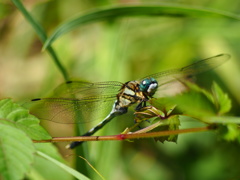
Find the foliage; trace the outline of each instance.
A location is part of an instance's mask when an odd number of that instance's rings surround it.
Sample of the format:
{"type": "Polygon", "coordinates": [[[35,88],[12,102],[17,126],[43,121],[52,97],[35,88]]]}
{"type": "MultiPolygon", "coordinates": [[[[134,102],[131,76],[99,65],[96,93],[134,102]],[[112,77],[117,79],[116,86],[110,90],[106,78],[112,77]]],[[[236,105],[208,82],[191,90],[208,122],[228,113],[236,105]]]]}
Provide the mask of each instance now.
{"type": "MultiPolygon", "coordinates": [[[[16,104],[12,103],[10,99],[0,100],[0,113],[1,117],[0,126],[1,131],[0,136],[1,147],[0,152],[0,158],[1,164],[0,173],[2,178],[7,180],[8,179],[14,180],[15,179],[22,179],[27,172],[28,174],[30,170],[35,171],[34,174],[28,175],[35,179],[38,169],[30,168],[34,162],[37,155],[38,156],[48,159],[49,162],[54,162],[58,166],[62,168],[67,172],[69,172],[76,177],[80,179],[88,179],[61,163],[63,162],[62,158],[58,155],[56,150],[51,146],[46,145],[44,146],[35,146],[31,139],[47,139],[51,138],[43,128],[39,124],[39,120],[27,112],[29,111],[25,109],[16,104]],[[51,154],[55,158],[57,158],[58,162],[47,155],[47,154],[51,154]],[[53,154],[50,153],[52,150],[53,154]]],[[[66,175],[63,176],[66,177],[66,175]]]]}
{"type": "MultiPolygon", "coordinates": [[[[217,133],[193,133],[186,135],[174,135],[158,137],[164,144],[142,139],[133,143],[116,141],[112,142],[95,142],[87,144],[76,150],[76,154],[83,156],[107,179],[237,179],[239,175],[239,160],[238,156],[239,142],[239,105],[240,101],[238,79],[240,73],[238,60],[239,52],[239,30],[238,2],[219,1],[189,2],[182,4],[144,4],[142,0],[139,4],[125,4],[121,2],[63,1],[44,1],[32,2],[12,0],[12,4],[8,2],[0,2],[0,16],[2,20],[0,28],[1,73],[0,78],[2,82],[0,89],[1,97],[10,97],[18,99],[34,98],[38,95],[44,96],[58,84],[74,76],[91,81],[119,80],[123,82],[174,67],[181,67],[198,57],[208,57],[222,53],[228,53],[232,55],[231,63],[224,64],[219,75],[211,72],[199,76],[197,82],[200,86],[188,82],[189,91],[173,97],[167,97],[154,100],[150,104],[156,109],[149,108],[145,113],[151,111],[152,123],[159,123],[155,129],[144,129],[156,132],[178,130],[206,126],[217,133]],[[177,146],[166,141],[178,142],[177,146]],[[50,56],[45,53],[44,47],[50,56]],[[50,58],[54,63],[48,62],[50,58]]],[[[54,177],[58,179],[69,179],[73,176],[78,179],[88,179],[79,172],[92,179],[101,179],[81,158],[75,157],[76,164],[74,168],[68,167],[58,151],[52,144],[35,144],[32,140],[52,139],[46,131],[56,130],[52,136],[57,133],[64,134],[57,125],[43,123],[44,127],[40,126],[37,118],[29,114],[28,110],[14,103],[8,99],[2,99],[0,103],[0,177],[4,179],[50,179],[54,177]]],[[[115,120],[102,131],[100,135],[116,134],[126,127],[132,125],[124,115],[124,121],[115,120]]],[[[63,151],[61,144],[58,150],[64,155],[73,153],[68,151],[63,151]]],[[[149,118],[141,114],[139,122],[149,118]]],[[[64,131],[68,131],[68,127],[64,126],[64,131]]]]}

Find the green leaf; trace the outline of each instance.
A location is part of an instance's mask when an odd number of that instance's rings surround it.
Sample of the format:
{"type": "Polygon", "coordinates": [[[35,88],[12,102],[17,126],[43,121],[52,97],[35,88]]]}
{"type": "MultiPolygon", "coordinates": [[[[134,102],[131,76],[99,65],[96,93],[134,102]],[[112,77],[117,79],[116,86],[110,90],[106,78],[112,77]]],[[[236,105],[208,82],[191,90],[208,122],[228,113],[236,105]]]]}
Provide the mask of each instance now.
{"type": "Polygon", "coordinates": [[[172,103],[167,97],[165,98],[153,98],[149,101],[151,105],[160,110],[166,115],[164,116],[169,116],[174,109],[175,109],[176,105],[177,104],[172,103]]]}
{"type": "Polygon", "coordinates": [[[0,124],[0,178],[2,178],[5,180],[14,180],[23,179],[24,176],[30,169],[34,159],[34,155],[35,151],[34,146],[30,138],[24,133],[20,130],[8,124],[2,124],[5,120],[1,119],[0,124]]]}
{"type": "Polygon", "coordinates": [[[203,88],[200,87],[196,84],[188,81],[186,81],[182,83],[185,83],[187,87],[189,87],[191,91],[194,91],[202,94],[209,100],[213,103],[214,103],[214,99],[211,93],[207,91],[203,88]]]}
{"type": "Polygon", "coordinates": [[[218,113],[220,114],[224,114],[230,111],[231,107],[231,101],[229,97],[228,98],[228,94],[224,93],[221,89],[217,84],[218,83],[213,83],[212,90],[214,97],[215,103],[218,109],[218,113]]]}
{"type": "Polygon", "coordinates": [[[216,124],[217,126],[217,131],[223,139],[227,140],[228,141],[232,141],[240,138],[239,135],[240,135],[240,131],[239,127],[240,123],[240,117],[226,116],[217,116],[213,117],[205,117],[207,118],[203,121],[213,124],[216,124]]]}
{"type": "Polygon", "coordinates": [[[66,33],[73,30],[82,25],[92,22],[119,18],[120,17],[143,16],[165,16],[184,17],[188,16],[193,17],[205,17],[203,16],[209,17],[214,16],[219,17],[223,17],[231,19],[240,20],[240,17],[234,14],[227,12],[211,9],[205,8],[201,8],[172,4],[159,4],[157,5],[141,5],[123,6],[107,8],[102,9],[91,12],[83,15],[79,15],[76,17],[64,23],[58,27],[55,31],[46,41],[44,45],[44,49],[50,46],[57,38],[66,33]]]}
{"type": "Polygon", "coordinates": [[[189,92],[185,93],[181,95],[176,96],[172,98],[172,102],[176,103],[177,104],[177,108],[181,110],[185,114],[189,116],[196,117],[203,117],[214,116],[216,113],[215,107],[211,100],[203,93],[192,90],[189,92]]]}
{"type": "Polygon", "coordinates": [[[12,102],[11,99],[4,99],[0,101],[0,119],[6,119],[12,122],[16,122],[14,123],[9,123],[8,121],[4,121],[1,123],[7,123],[17,128],[22,130],[31,138],[35,140],[50,139],[51,139],[51,137],[39,124],[40,121],[34,116],[29,114],[29,111],[26,109],[12,102]]]}
{"type": "Polygon", "coordinates": [[[232,141],[238,139],[240,134],[239,125],[235,124],[226,124],[228,125],[223,125],[219,126],[218,131],[218,132],[221,136],[224,139],[228,141],[232,141]]]}
{"type": "Polygon", "coordinates": [[[158,109],[153,106],[148,106],[144,107],[134,113],[135,117],[134,116],[134,121],[138,123],[148,120],[152,118],[165,117],[165,115],[162,111],[158,109]]]}
{"type": "MultiPolygon", "coordinates": [[[[164,121],[168,121],[166,122],[162,125],[154,129],[154,131],[165,131],[178,130],[180,125],[180,123],[179,116],[175,115],[176,116],[171,116],[167,119],[163,120],[164,121]]],[[[169,136],[163,136],[155,138],[153,138],[157,141],[159,141],[163,143],[165,141],[171,142],[175,142],[176,144],[178,137],[178,135],[171,135],[169,136]]]]}

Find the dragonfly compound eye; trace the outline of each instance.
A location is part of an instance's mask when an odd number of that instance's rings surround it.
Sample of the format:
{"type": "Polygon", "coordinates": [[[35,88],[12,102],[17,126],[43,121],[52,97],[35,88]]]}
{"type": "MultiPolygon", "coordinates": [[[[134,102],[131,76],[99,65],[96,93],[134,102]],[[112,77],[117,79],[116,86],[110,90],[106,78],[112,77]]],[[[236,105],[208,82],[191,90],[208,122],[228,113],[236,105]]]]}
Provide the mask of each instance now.
{"type": "Polygon", "coordinates": [[[146,79],[142,80],[139,87],[140,87],[140,91],[147,93],[149,97],[153,96],[156,91],[158,87],[158,85],[157,81],[153,78],[144,78],[146,79]]]}

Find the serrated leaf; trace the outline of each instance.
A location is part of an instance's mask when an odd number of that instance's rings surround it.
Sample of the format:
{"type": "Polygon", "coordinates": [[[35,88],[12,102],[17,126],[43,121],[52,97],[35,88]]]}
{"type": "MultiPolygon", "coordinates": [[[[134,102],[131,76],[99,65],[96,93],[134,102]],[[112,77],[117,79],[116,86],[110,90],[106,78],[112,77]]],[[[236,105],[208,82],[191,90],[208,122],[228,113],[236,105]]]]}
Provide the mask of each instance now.
{"type": "MultiPolygon", "coordinates": [[[[163,121],[167,121],[167,123],[163,123],[165,124],[154,129],[154,131],[165,131],[178,130],[180,125],[180,123],[179,116],[171,116],[167,119],[163,121]]],[[[157,141],[161,141],[160,142],[164,143],[164,141],[173,142],[177,143],[178,135],[171,135],[169,136],[163,136],[155,138],[153,138],[157,141]]]]}
{"type": "Polygon", "coordinates": [[[135,117],[134,116],[134,121],[138,123],[148,120],[155,117],[165,117],[165,115],[162,111],[158,109],[153,106],[148,106],[144,107],[134,113],[135,117]]]}
{"type": "Polygon", "coordinates": [[[20,130],[8,124],[2,124],[5,120],[1,119],[0,128],[0,179],[1,177],[5,180],[14,180],[23,179],[25,173],[29,171],[33,162],[33,158],[35,151],[35,149],[31,140],[27,135],[20,130]]]}
{"type": "Polygon", "coordinates": [[[169,116],[174,109],[175,109],[176,105],[177,104],[172,103],[167,97],[165,98],[152,98],[149,102],[150,104],[156,108],[161,110],[165,115],[165,116],[169,116]]]}
{"type": "Polygon", "coordinates": [[[232,141],[238,139],[240,134],[239,125],[235,124],[226,124],[228,125],[223,125],[219,126],[218,131],[222,138],[228,141],[232,141]]]}
{"type": "Polygon", "coordinates": [[[177,108],[187,115],[195,117],[204,117],[213,116],[216,114],[216,110],[214,105],[212,102],[204,93],[192,90],[189,92],[185,93],[181,95],[176,96],[172,98],[172,102],[176,103],[177,104],[177,108]]]}
{"type": "Polygon", "coordinates": [[[231,101],[229,97],[228,98],[228,94],[224,93],[220,87],[219,87],[217,83],[213,83],[212,90],[212,91],[214,95],[214,97],[215,103],[218,109],[218,113],[221,114],[223,114],[229,112],[231,108],[231,101]]]}
{"type": "Polygon", "coordinates": [[[184,84],[189,87],[191,90],[192,91],[200,93],[207,97],[211,102],[214,102],[214,99],[211,93],[200,87],[196,84],[188,81],[186,81],[182,83],[186,83],[184,84]]]}
{"type": "MultiPolygon", "coordinates": [[[[47,139],[51,139],[51,137],[39,124],[40,121],[34,116],[29,114],[29,111],[26,109],[22,107],[17,104],[12,102],[11,99],[4,99],[0,101],[0,119],[6,119],[16,123],[10,123],[10,125],[13,125],[18,128],[22,130],[30,137],[35,140],[47,139]]],[[[4,121],[4,123],[9,123],[6,121],[4,121]]]]}

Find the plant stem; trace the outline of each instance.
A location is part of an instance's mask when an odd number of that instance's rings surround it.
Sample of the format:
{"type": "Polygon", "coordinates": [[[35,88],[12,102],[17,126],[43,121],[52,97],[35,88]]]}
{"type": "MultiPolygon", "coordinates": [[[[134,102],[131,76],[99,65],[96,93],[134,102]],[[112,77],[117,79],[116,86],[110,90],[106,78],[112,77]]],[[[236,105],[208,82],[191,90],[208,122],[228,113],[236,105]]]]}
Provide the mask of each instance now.
{"type": "Polygon", "coordinates": [[[105,136],[85,136],[67,137],[53,137],[52,139],[44,140],[33,140],[34,143],[40,143],[55,142],[59,142],[78,141],[100,141],[119,140],[131,139],[148,138],[152,138],[156,137],[173,135],[187,133],[201,132],[210,130],[214,129],[210,126],[205,126],[207,127],[193,128],[186,129],[167,131],[154,132],[146,133],[138,133],[138,132],[126,134],[113,135],[105,136]]]}

